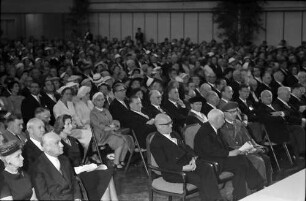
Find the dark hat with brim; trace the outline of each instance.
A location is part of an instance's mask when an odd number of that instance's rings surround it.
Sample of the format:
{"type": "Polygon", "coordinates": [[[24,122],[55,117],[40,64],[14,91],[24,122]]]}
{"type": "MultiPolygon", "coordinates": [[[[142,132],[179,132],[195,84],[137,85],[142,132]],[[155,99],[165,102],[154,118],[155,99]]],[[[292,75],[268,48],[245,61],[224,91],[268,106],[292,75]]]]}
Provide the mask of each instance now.
{"type": "Polygon", "coordinates": [[[192,104],[196,102],[202,102],[202,98],[198,96],[194,96],[196,97],[193,97],[189,99],[189,103],[192,104]]]}
{"type": "Polygon", "coordinates": [[[233,102],[231,101],[227,103],[222,107],[221,106],[221,110],[224,112],[230,111],[230,110],[238,108],[238,103],[237,102],[233,102]]]}
{"type": "Polygon", "coordinates": [[[16,140],[11,140],[13,141],[8,141],[8,142],[1,145],[0,148],[0,156],[6,156],[10,155],[14,153],[21,148],[20,147],[20,146],[16,140]]]}

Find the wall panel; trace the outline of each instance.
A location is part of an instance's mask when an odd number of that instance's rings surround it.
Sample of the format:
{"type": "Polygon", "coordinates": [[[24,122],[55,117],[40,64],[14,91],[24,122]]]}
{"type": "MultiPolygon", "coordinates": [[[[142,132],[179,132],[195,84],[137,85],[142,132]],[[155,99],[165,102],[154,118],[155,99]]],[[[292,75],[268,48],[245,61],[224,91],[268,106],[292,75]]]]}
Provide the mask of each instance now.
{"type": "Polygon", "coordinates": [[[302,13],[300,12],[285,12],[284,29],[284,39],[288,41],[288,45],[295,46],[297,46],[301,44],[301,33],[302,29],[301,25],[302,21],[302,13]]]}
{"type": "Polygon", "coordinates": [[[26,33],[26,37],[32,36],[36,38],[40,38],[43,34],[43,14],[27,14],[25,15],[26,33]]]}
{"type": "Polygon", "coordinates": [[[302,31],[303,29],[302,34],[302,41],[306,41],[306,12],[303,12],[303,18],[302,22],[303,20],[302,27],[302,31]]]}
{"type": "Polygon", "coordinates": [[[99,29],[99,35],[101,35],[103,37],[107,36],[106,37],[110,38],[110,18],[109,20],[110,14],[108,13],[100,13],[98,17],[99,29]]]}
{"type": "Polygon", "coordinates": [[[184,32],[185,38],[188,37],[190,37],[191,41],[194,42],[198,42],[198,13],[185,13],[184,22],[184,32]]]}
{"type": "Polygon", "coordinates": [[[184,13],[171,13],[170,17],[171,21],[171,39],[178,39],[183,38],[184,32],[184,13]]]}
{"type": "Polygon", "coordinates": [[[267,15],[267,24],[266,28],[267,34],[266,32],[267,40],[269,45],[277,45],[283,38],[283,12],[268,12],[267,15]]]}
{"type": "Polygon", "coordinates": [[[110,13],[110,39],[114,38],[118,38],[120,41],[121,37],[121,20],[120,13],[110,13]]]}
{"type": "Polygon", "coordinates": [[[90,30],[94,37],[95,38],[98,34],[99,36],[99,26],[100,26],[98,18],[99,18],[99,14],[97,13],[93,13],[93,14],[89,16],[89,22],[90,30]]]}
{"type": "Polygon", "coordinates": [[[199,13],[199,34],[199,43],[205,40],[205,41],[209,41],[211,40],[213,36],[212,23],[212,14],[210,13],[199,13]]]}
{"type": "Polygon", "coordinates": [[[121,16],[121,27],[122,33],[121,38],[123,39],[128,36],[131,36],[133,38],[134,36],[132,35],[133,31],[132,28],[133,30],[132,24],[133,26],[133,17],[132,13],[122,13],[121,16]]]}
{"type": "Polygon", "coordinates": [[[170,38],[170,13],[158,13],[158,42],[160,42],[164,41],[165,37],[170,38]]]}
{"type": "MultiPolygon", "coordinates": [[[[254,44],[258,44],[257,45],[261,44],[263,40],[266,40],[266,30],[260,30],[259,32],[255,34],[253,40],[254,44]]],[[[264,29],[266,26],[266,13],[262,13],[261,15],[262,25],[264,29]]]]}
{"type": "Polygon", "coordinates": [[[157,33],[158,35],[157,26],[157,13],[146,13],[145,16],[145,32],[144,34],[145,40],[148,40],[153,39],[156,43],[157,39],[157,33]]]}

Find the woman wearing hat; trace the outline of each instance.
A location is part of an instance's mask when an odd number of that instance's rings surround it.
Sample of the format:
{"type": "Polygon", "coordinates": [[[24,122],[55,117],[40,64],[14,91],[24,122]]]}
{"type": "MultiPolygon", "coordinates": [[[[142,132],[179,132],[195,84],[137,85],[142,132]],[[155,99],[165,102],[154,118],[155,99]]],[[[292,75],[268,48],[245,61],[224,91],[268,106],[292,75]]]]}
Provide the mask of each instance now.
{"type": "Polygon", "coordinates": [[[33,187],[29,175],[19,169],[23,166],[23,161],[22,152],[17,142],[18,141],[10,141],[1,145],[0,146],[0,160],[4,162],[5,169],[0,176],[1,180],[0,185],[0,200],[37,200],[34,188],[33,187]]]}
{"type": "Polygon", "coordinates": [[[122,169],[124,164],[124,160],[128,150],[132,150],[134,146],[133,139],[128,135],[121,135],[119,131],[120,125],[119,121],[113,120],[111,115],[109,111],[103,107],[105,100],[103,93],[99,92],[93,96],[92,100],[95,106],[93,110],[91,111],[90,116],[91,124],[93,128],[93,131],[96,136],[99,145],[108,144],[115,152],[114,164],[117,169],[122,169]]]}
{"type": "Polygon", "coordinates": [[[76,112],[75,107],[72,101],[72,90],[70,87],[64,86],[57,91],[61,93],[61,97],[55,105],[54,104],[53,110],[55,118],[56,118],[64,114],[70,115],[72,117],[74,128],[71,133],[71,137],[72,136],[79,140],[83,147],[84,147],[85,151],[87,151],[92,135],[91,131],[85,127],[84,129],[84,126],[81,121],[76,112]]]}
{"type": "Polygon", "coordinates": [[[75,107],[76,113],[78,117],[80,120],[80,126],[84,128],[89,128],[90,126],[90,113],[91,111],[94,107],[93,103],[90,100],[90,94],[91,88],[86,86],[82,86],[78,91],[77,96],[79,99],[79,101],[75,103],[75,107]]]}

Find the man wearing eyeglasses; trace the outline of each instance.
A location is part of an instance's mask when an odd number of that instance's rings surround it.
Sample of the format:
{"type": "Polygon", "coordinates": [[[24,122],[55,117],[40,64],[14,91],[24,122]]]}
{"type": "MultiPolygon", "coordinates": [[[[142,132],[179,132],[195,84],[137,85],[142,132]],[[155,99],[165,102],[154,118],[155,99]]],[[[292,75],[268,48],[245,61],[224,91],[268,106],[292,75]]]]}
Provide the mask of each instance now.
{"type": "MultiPolygon", "coordinates": [[[[157,131],[152,140],[150,146],[151,152],[159,167],[167,170],[178,171],[185,171],[187,178],[187,182],[195,185],[198,187],[200,195],[202,201],[211,201],[222,200],[218,187],[216,177],[212,168],[207,164],[201,160],[197,157],[192,149],[183,142],[180,137],[178,133],[172,131],[172,120],[168,115],[164,114],[158,114],[155,118],[154,123],[157,129],[157,131]]],[[[183,182],[182,177],[174,174],[163,173],[162,175],[165,180],[169,182],[175,183],[179,183],[183,182]]]]}
{"type": "Polygon", "coordinates": [[[113,86],[113,91],[115,98],[111,103],[109,107],[109,110],[113,118],[114,119],[119,121],[121,126],[126,128],[128,123],[130,119],[128,119],[129,108],[127,103],[126,100],[126,90],[123,83],[118,83],[113,86]]]}

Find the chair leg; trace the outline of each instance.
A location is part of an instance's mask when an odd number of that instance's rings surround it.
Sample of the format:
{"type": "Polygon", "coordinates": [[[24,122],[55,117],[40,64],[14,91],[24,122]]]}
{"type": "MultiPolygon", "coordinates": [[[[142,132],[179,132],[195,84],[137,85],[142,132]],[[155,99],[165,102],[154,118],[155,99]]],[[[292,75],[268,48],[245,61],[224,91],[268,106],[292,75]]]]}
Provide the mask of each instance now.
{"type": "Polygon", "coordinates": [[[149,190],[149,201],[153,201],[153,191],[151,190],[149,190]]]}
{"type": "Polygon", "coordinates": [[[293,165],[293,162],[291,156],[287,147],[286,143],[283,143],[283,146],[286,152],[286,154],[288,158],[291,165],[293,165]]]}
{"type": "Polygon", "coordinates": [[[149,172],[147,167],[146,162],[144,158],[143,154],[140,150],[139,154],[140,152],[141,159],[144,165],[144,167],[148,176],[149,176],[149,172]]]}
{"type": "Polygon", "coordinates": [[[128,161],[126,165],[124,173],[126,173],[129,168],[132,156],[133,156],[134,152],[133,150],[130,154],[128,161]]]}
{"type": "Polygon", "coordinates": [[[275,161],[277,166],[279,172],[281,169],[279,163],[274,150],[273,146],[270,144],[270,147],[275,161]]]}

